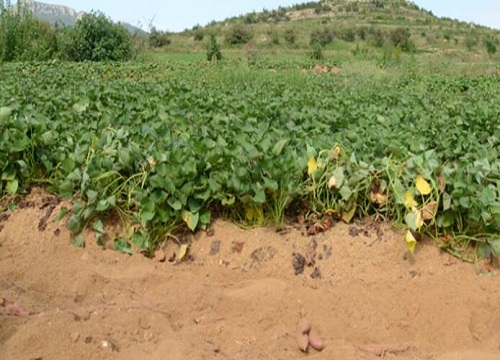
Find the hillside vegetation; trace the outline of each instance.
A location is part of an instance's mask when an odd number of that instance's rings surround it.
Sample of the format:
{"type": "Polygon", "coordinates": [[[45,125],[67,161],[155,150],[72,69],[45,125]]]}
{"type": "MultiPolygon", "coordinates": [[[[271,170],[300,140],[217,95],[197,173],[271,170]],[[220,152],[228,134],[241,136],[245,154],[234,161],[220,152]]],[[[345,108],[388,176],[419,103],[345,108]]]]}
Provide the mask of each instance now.
{"type": "Polygon", "coordinates": [[[222,48],[229,54],[236,53],[238,57],[244,49],[244,55],[256,58],[288,59],[310,57],[316,43],[320,45],[321,55],[316,51],[317,59],[335,60],[339,62],[357,62],[364,60],[398,60],[408,54],[432,62],[437,60],[442,62],[488,64],[495,66],[498,61],[498,51],[500,40],[500,31],[447,18],[440,18],[408,1],[400,0],[354,0],[350,1],[325,1],[304,3],[287,8],[251,13],[227,19],[221,22],[213,22],[203,27],[198,25],[179,34],[172,34],[169,46],[164,48],[164,52],[173,53],[201,53],[205,51],[205,40],[209,34],[214,34],[222,48]]]}

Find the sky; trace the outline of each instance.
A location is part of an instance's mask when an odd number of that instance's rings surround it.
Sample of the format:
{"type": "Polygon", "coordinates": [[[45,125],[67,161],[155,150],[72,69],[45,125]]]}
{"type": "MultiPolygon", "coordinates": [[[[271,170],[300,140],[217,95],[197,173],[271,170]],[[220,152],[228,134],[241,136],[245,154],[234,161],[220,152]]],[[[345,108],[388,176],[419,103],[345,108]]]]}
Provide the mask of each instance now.
{"type": "MultiPolygon", "coordinates": [[[[96,0],[39,0],[43,2],[69,6],[78,11],[100,10],[116,21],[124,21],[148,30],[150,24],[162,30],[169,31],[179,31],[192,28],[195,24],[205,25],[213,20],[219,20],[253,11],[260,11],[264,8],[271,10],[283,6],[287,6],[307,1],[301,0],[184,0],[179,1],[169,0],[165,1],[159,0],[108,0],[104,1],[96,0]]],[[[500,0],[414,0],[417,5],[431,11],[437,16],[443,16],[484,25],[495,28],[500,30],[500,0]]]]}

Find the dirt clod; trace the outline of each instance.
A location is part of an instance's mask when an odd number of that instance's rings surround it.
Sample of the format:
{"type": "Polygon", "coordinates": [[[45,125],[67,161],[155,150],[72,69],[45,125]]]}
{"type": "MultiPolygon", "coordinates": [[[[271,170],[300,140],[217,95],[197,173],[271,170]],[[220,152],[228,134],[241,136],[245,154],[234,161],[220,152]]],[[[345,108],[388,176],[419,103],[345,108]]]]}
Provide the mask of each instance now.
{"type": "Polygon", "coordinates": [[[233,241],[232,243],[232,247],[231,249],[233,253],[241,253],[244,247],[244,242],[238,241],[233,241]]]}
{"type": "Polygon", "coordinates": [[[318,267],[315,267],[314,271],[310,275],[312,279],[321,279],[321,273],[318,267]]]}
{"type": "Polygon", "coordinates": [[[292,262],[294,270],[295,275],[299,275],[303,273],[306,265],[306,260],[304,256],[299,253],[295,252],[291,255],[293,256],[292,262]]]}
{"type": "Polygon", "coordinates": [[[212,241],[210,248],[210,255],[213,256],[218,255],[220,251],[221,242],[218,240],[214,240],[216,241],[212,241]]]}

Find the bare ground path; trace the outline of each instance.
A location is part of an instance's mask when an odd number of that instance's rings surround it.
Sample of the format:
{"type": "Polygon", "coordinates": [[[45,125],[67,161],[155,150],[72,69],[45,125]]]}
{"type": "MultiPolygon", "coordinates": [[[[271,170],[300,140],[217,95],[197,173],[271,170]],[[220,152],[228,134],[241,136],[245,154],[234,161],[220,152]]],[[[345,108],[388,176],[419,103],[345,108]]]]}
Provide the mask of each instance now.
{"type": "Polygon", "coordinates": [[[87,234],[87,248],[77,249],[70,245],[70,236],[64,225],[54,221],[59,205],[54,209],[44,229],[39,222],[47,213],[47,199],[43,193],[34,191],[26,200],[25,205],[0,222],[0,359],[238,359],[361,359],[500,360],[500,277],[498,271],[484,266],[461,263],[427,243],[420,244],[415,256],[408,255],[400,234],[387,227],[379,240],[375,233],[362,234],[343,224],[338,224],[329,232],[312,237],[304,236],[299,229],[280,234],[270,229],[241,230],[237,226],[221,221],[215,223],[212,237],[203,232],[195,236],[191,250],[192,261],[180,264],[169,263],[168,258],[177,251],[173,243],[165,249],[167,261],[163,263],[136,255],[131,257],[96,247],[91,233],[87,234]],[[302,317],[308,319],[327,347],[321,353],[311,349],[304,355],[297,346],[298,324],[302,317]]]}

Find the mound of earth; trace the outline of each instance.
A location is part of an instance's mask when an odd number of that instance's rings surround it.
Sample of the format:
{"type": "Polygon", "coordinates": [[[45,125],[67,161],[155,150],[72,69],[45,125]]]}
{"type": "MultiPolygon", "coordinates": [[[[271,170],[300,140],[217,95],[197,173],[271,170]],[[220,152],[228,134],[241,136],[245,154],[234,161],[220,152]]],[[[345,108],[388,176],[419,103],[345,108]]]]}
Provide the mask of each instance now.
{"type": "Polygon", "coordinates": [[[420,243],[414,255],[409,255],[400,233],[385,225],[378,233],[359,225],[337,224],[328,232],[311,236],[297,228],[278,233],[268,227],[245,231],[232,224],[216,220],[210,232],[200,232],[193,237],[187,262],[178,263],[173,255],[178,253],[178,246],[172,241],[152,261],[140,255],[129,256],[97,247],[91,233],[86,234],[86,249],[72,247],[70,235],[64,224],[54,221],[62,205],[39,190],[33,191],[13,213],[0,215],[0,359],[26,359],[249,359],[361,359],[500,360],[500,280],[498,270],[462,263],[440,251],[431,243],[420,243]],[[300,350],[297,336],[305,320],[325,345],[321,353],[309,346],[307,354],[300,350]]]}

